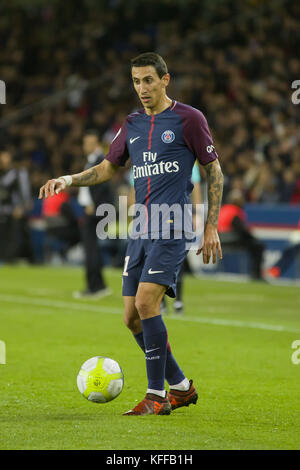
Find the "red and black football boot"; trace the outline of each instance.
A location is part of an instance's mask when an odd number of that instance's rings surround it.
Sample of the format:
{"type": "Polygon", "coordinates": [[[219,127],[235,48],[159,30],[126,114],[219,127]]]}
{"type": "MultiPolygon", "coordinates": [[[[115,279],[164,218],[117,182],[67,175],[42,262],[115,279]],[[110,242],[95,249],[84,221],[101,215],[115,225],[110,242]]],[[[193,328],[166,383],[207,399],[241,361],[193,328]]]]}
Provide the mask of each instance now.
{"type": "Polygon", "coordinates": [[[188,390],[186,391],[181,391],[170,388],[170,390],[167,396],[168,399],[171,405],[172,410],[174,410],[180,407],[185,406],[189,406],[190,404],[194,404],[196,405],[198,399],[198,395],[196,390],[193,384],[193,380],[190,380],[190,386],[188,390]]]}
{"type": "Polygon", "coordinates": [[[134,408],[123,414],[124,415],[146,415],[150,414],[163,415],[169,415],[171,412],[171,405],[167,397],[163,398],[157,395],[151,394],[152,393],[147,393],[144,399],[139,403],[134,408]]]}

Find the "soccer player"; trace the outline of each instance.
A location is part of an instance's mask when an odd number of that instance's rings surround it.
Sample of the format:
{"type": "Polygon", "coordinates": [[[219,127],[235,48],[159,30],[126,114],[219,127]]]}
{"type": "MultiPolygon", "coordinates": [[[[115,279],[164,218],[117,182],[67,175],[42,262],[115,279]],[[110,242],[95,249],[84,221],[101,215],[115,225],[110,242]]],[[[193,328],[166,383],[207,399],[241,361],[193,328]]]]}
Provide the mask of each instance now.
{"type": "Polygon", "coordinates": [[[123,279],[124,320],[140,347],[145,353],[148,387],[145,398],[124,415],[170,414],[171,410],[197,402],[198,395],[192,380],[188,380],[174,358],[168,341],[167,330],[160,313],[160,305],[164,294],[175,297],[176,279],[182,263],[187,253],[186,241],[188,230],[179,238],[178,233],[182,228],[179,223],[175,226],[176,217],[168,217],[166,221],[169,225],[169,238],[165,237],[166,231],[165,225],[153,228],[152,208],[164,204],[177,210],[189,203],[189,197],[192,190],[191,175],[195,159],[205,166],[208,186],[208,209],[202,244],[196,254],[202,253],[204,263],[216,262],[217,254],[223,258],[217,229],[223,186],[223,176],[206,119],[199,110],[169,98],[166,92],[170,79],[166,63],[158,54],[149,52],[140,55],[131,61],[131,74],[134,87],[143,107],[128,116],[113,140],[107,155],[101,164],[74,175],[68,175],[49,180],[40,190],[39,198],[51,196],[69,186],[90,186],[109,180],[118,169],[130,158],[132,167],[137,204],[144,208],[144,223],[141,235],[129,240],[124,266],[123,279]],[[165,392],[165,380],[170,384],[169,392],[165,392]]]}

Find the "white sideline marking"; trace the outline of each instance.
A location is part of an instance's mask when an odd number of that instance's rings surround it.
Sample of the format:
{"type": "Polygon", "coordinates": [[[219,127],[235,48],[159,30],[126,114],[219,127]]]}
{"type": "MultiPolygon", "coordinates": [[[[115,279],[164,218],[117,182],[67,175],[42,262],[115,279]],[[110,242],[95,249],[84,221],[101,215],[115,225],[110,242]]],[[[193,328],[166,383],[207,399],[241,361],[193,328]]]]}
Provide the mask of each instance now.
{"type": "MultiPolygon", "coordinates": [[[[35,305],[43,307],[60,308],[66,310],[72,310],[87,311],[99,313],[118,314],[123,314],[123,309],[114,308],[97,305],[92,305],[84,303],[78,303],[54,300],[50,299],[32,298],[2,294],[0,294],[0,301],[11,303],[25,304],[30,305],[35,305]]],[[[222,326],[257,329],[268,331],[283,332],[296,333],[300,333],[300,329],[290,328],[280,325],[267,324],[256,322],[248,322],[236,320],[229,320],[217,318],[198,317],[190,316],[168,315],[163,318],[185,322],[199,323],[222,326]]]]}
{"type": "Polygon", "coordinates": [[[93,305],[82,303],[69,302],[63,301],[59,301],[52,299],[48,299],[29,297],[7,295],[5,294],[0,294],[0,300],[10,303],[15,303],[33,305],[37,305],[42,307],[61,308],[63,309],[98,312],[116,314],[121,314],[124,310],[115,308],[93,305]]]}
{"type": "Polygon", "coordinates": [[[169,315],[168,318],[190,322],[194,322],[214,325],[223,326],[228,326],[246,328],[266,330],[272,331],[298,333],[300,333],[300,329],[286,328],[285,326],[279,325],[266,324],[255,322],[247,322],[236,320],[230,320],[213,318],[197,317],[191,317],[185,316],[181,318],[178,318],[178,315],[169,315]]]}
{"type": "Polygon", "coordinates": [[[4,341],[0,340],[0,364],[6,364],[6,346],[4,341]]]}

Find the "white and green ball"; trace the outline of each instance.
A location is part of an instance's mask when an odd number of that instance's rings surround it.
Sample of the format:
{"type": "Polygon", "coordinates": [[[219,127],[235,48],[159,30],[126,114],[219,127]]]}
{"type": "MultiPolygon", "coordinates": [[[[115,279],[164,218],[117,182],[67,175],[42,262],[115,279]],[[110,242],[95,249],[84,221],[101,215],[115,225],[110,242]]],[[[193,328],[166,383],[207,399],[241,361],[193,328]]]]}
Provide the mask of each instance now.
{"type": "Polygon", "coordinates": [[[116,398],[122,391],[124,384],[124,376],[121,368],[118,363],[113,359],[101,356],[97,356],[87,360],[81,367],[77,377],[77,385],[80,392],[84,397],[90,401],[97,403],[106,403],[116,398]]]}

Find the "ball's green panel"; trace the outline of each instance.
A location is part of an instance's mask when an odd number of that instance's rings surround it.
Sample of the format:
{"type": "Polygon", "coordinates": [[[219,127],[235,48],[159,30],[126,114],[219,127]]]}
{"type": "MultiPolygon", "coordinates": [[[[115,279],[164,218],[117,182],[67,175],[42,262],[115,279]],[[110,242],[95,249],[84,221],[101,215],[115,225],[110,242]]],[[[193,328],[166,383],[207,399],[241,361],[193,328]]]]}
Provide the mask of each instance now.
{"type": "Polygon", "coordinates": [[[96,368],[95,368],[89,372],[84,371],[86,380],[87,387],[84,393],[84,397],[88,398],[91,393],[100,393],[104,396],[107,401],[110,401],[112,397],[110,395],[107,391],[108,386],[110,381],[110,377],[108,373],[102,369],[104,358],[99,358],[97,364],[96,368]]]}
{"type": "Polygon", "coordinates": [[[104,356],[97,356],[86,361],[81,368],[77,378],[77,384],[80,391],[84,397],[90,401],[100,403],[104,403],[112,400],[118,396],[122,389],[124,384],[124,376],[119,364],[115,361],[104,356]]]}

